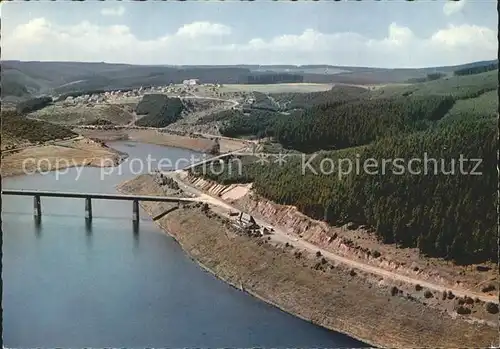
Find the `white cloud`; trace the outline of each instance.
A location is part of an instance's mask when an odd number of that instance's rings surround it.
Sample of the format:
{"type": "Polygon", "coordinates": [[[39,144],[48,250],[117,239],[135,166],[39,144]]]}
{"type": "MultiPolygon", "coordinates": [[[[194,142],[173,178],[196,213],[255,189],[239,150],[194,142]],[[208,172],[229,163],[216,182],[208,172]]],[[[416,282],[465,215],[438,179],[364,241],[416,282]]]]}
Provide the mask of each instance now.
{"type": "Polygon", "coordinates": [[[467,0],[461,0],[457,1],[445,0],[447,1],[443,6],[443,12],[446,16],[450,16],[461,11],[465,5],[466,1],[467,0]]]}
{"type": "Polygon", "coordinates": [[[453,25],[449,25],[446,29],[442,29],[432,35],[431,40],[436,43],[450,47],[461,47],[465,48],[469,46],[469,50],[475,47],[492,47],[497,40],[496,33],[488,28],[482,27],[475,25],[463,25],[459,26],[453,25]]]}
{"type": "Polygon", "coordinates": [[[225,25],[216,23],[205,22],[201,21],[202,22],[195,22],[188,24],[184,25],[180,28],[178,30],[176,34],[178,35],[190,37],[194,38],[202,36],[216,36],[227,35],[231,34],[231,28],[225,25]]]}
{"type": "Polygon", "coordinates": [[[106,16],[121,16],[125,13],[125,9],[122,5],[118,7],[104,8],[100,10],[101,15],[106,16]]]}
{"type": "Polygon", "coordinates": [[[202,64],[321,64],[390,67],[413,67],[451,65],[496,58],[498,44],[495,29],[474,25],[449,25],[426,37],[419,36],[406,27],[393,23],[388,28],[386,36],[380,39],[373,39],[354,32],[323,33],[309,28],[298,34],[285,34],[266,39],[257,37],[244,42],[236,40],[230,27],[222,24],[206,22],[196,22],[184,25],[173,33],[165,34],[151,40],[140,40],[126,25],[114,25],[100,26],[86,21],[70,26],[62,26],[39,17],[19,26],[3,36],[2,51],[3,59],[39,60],[98,61],[143,64],[176,64],[181,65],[202,64]]]}

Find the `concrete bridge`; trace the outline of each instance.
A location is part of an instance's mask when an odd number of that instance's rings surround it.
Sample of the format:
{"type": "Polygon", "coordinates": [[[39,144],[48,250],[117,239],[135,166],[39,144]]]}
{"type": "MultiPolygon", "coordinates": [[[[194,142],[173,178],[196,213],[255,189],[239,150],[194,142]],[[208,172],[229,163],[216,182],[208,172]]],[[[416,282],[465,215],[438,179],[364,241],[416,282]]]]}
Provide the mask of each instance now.
{"type": "Polygon", "coordinates": [[[202,200],[195,198],[185,198],[162,196],[129,195],[113,194],[89,193],[68,192],[50,191],[27,190],[2,190],[2,195],[27,196],[34,196],[34,213],[35,217],[41,217],[41,197],[79,198],[85,199],[85,218],[90,219],[92,218],[92,210],[91,199],[118,200],[127,200],[133,202],[133,221],[139,221],[139,201],[171,202],[175,202],[179,205],[183,203],[201,202],[202,200]]]}
{"type": "MultiPolygon", "coordinates": [[[[189,165],[179,170],[186,171],[199,166],[206,164],[208,164],[216,160],[221,160],[228,157],[235,156],[250,155],[254,154],[254,152],[247,149],[252,148],[252,145],[251,145],[229,152],[223,153],[219,155],[208,158],[204,160],[202,160],[194,164],[189,165]]],[[[165,171],[163,172],[167,172],[169,171],[165,171]]]]}

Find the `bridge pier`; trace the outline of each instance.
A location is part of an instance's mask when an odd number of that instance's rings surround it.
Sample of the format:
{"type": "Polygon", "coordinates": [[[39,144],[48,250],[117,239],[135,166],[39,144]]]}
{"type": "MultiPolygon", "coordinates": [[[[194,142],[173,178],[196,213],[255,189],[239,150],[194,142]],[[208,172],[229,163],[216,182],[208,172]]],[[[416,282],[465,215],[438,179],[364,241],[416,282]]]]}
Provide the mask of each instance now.
{"type": "Polygon", "coordinates": [[[34,216],[34,221],[35,235],[36,237],[40,237],[41,233],[41,216],[34,216]]]}
{"type": "Polygon", "coordinates": [[[139,201],[137,200],[133,200],[133,221],[139,221],[139,201]]]}
{"type": "Polygon", "coordinates": [[[41,216],[41,202],[40,197],[39,195],[35,195],[34,198],[34,216],[38,218],[42,217],[41,216]]]}
{"type": "Polygon", "coordinates": [[[89,220],[92,219],[92,208],[91,199],[90,197],[86,197],[85,200],[85,218],[89,220]]]}

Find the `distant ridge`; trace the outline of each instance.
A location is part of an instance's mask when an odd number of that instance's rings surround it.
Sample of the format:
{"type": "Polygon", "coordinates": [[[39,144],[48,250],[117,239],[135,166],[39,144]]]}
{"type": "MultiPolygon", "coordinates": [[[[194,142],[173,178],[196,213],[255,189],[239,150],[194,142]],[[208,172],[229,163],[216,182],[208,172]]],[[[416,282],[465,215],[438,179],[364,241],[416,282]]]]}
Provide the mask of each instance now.
{"type": "Polygon", "coordinates": [[[255,74],[277,74],[281,76],[265,79],[276,83],[289,81],[294,76],[300,75],[300,79],[294,78],[295,80],[306,83],[339,83],[364,85],[368,84],[401,83],[425,78],[429,74],[439,72],[445,74],[451,74],[458,69],[484,66],[498,62],[498,60],[481,61],[452,66],[420,68],[379,68],[348,66],[320,65],[252,65],[248,64],[232,65],[184,65],[180,66],[166,65],[136,65],[120,63],[86,62],[50,61],[45,62],[35,61],[2,60],[2,101],[21,100],[46,94],[54,95],[77,91],[137,88],[141,86],[163,85],[171,83],[181,83],[184,79],[197,78],[204,83],[236,84],[249,82],[255,74]]]}

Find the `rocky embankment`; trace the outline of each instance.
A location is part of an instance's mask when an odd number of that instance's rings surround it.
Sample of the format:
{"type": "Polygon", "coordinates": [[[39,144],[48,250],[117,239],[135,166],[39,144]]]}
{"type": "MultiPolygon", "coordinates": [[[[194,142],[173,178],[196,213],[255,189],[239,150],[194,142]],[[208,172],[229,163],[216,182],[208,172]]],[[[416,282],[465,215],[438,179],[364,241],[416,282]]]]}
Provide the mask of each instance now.
{"type": "MultiPolygon", "coordinates": [[[[291,246],[274,245],[268,237],[251,237],[240,233],[226,220],[200,204],[191,204],[174,210],[156,221],[169,234],[174,237],[188,254],[205,268],[223,280],[256,296],[288,312],[317,324],[333,330],[345,333],[371,344],[383,347],[487,347],[498,341],[498,332],[496,328],[480,323],[472,323],[460,314],[453,318],[446,313],[405,297],[400,290],[382,285],[378,287],[369,282],[359,273],[328,262],[321,255],[313,256],[302,253],[291,246]]],[[[117,187],[120,192],[153,195],[163,194],[165,190],[153,175],[142,175],[117,187]]],[[[156,203],[144,203],[143,207],[152,217],[166,208],[156,203]]],[[[233,193],[233,199],[245,192],[244,187],[238,194],[233,193]]],[[[220,194],[225,195],[219,186],[220,194]]]]}
{"type": "Polygon", "coordinates": [[[277,204],[254,194],[251,189],[251,184],[240,184],[224,185],[184,173],[181,176],[185,182],[201,190],[226,201],[246,212],[263,219],[271,224],[282,227],[291,235],[309,242],[323,249],[348,258],[354,258],[364,263],[389,270],[410,277],[428,281],[446,287],[459,287],[498,297],[498,269],[495,265],[481,266],[456,266],[439,259],[425,258],[420,256],[417,249],[399,249],[392,245],[380,244],[374,236],[371,229],[367,227],[350,224],[339,226],[331,226],[321,221],[314,220],[298,211],[296,207],[277,204]]]}

